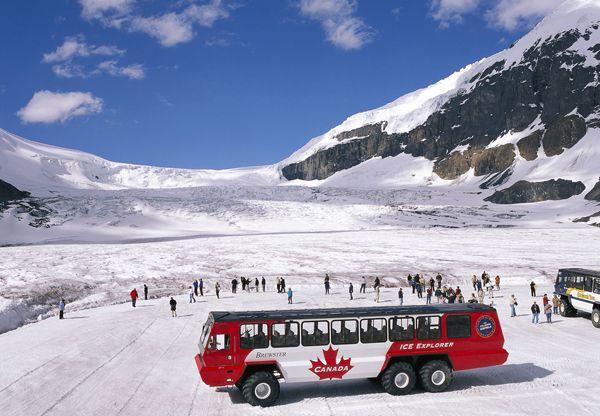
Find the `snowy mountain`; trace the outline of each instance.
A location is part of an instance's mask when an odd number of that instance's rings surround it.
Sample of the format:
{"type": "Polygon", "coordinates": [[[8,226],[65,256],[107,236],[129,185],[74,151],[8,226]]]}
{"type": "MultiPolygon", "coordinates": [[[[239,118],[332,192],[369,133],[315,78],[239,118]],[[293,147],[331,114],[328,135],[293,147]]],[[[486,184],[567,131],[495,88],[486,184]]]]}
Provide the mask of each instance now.
{"type": "Polygon", "coordinates": [[[600,171],[599,105],[598,72],[600,68],[600,0],[568,0],[510,48],[464,68],[438,83],[404,96],[383,107],[355,115],[323,135],[312,140],[283,163],[282,174],[289,180],[321,180],[325,183],[343,183],[342,178],[359,180],[368,173],[361,165],[369,162],[369,170],[383,169],[390,184],[428,184],[443,185],[470,184],[484,190],[495,188],[500,192],[484,191],[492,202],[533,202],[546,199],[561,199],[575,196],[593,198],[589,193],[598,182],[600,171]]]}
{"type": "Polygon", "coordinates": [[[330,231],[416,226],[542,226],[577,223],[600,224],[600,85],[600,0],[568,0],[510,48],[468,66],[433,85],[404,96],[380,108],[355,115],[321,136],[314,138],[287,159],[269,166],[222,170],[197,170],[153,167],[112,162],[90,154],[37,143],[0,130],[0,230],[4,230],[0,244],[63,241],[106,241],[240,233],[330,231]]]}

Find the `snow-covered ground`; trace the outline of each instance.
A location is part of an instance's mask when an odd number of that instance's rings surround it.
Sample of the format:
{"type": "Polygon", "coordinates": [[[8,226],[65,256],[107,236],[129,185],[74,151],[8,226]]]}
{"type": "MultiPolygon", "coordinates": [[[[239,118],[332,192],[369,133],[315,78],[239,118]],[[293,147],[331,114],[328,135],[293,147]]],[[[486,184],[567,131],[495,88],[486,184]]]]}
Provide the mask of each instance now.
{"type": "MultiPolygon", "coordinates": [[[[258,309],[287,307],[285,295],[275,294],[270,280],[267,293],[225,294],[219,301],[211,294],[190,305],[184,296],[179,296],[179,318],[171,318],[167,298],[140,301],[137,309],[125,304],[73,312],[67,309],[66,320],[60,321],[55,317],[0,335],[0,408],[3,416],[42,415],[241,415],[446,415],[450,414],[521,415],[526,416],[552,414],[594,415],[600,413],[600,387],[596,381],[600,366],[598,350],[600,331],[592,327],[588,317],[564,318],[554,316],[555,324],[531,325],[528,310],[531,300],[527,293],[527,285],[505,287],[495,294],[494,302],[497,306],[510,355],[507,363],[503,366],[456,373],[453,385],[445,393],[431,394],[416,390],[413,394],[403,397],[390,396],[374,383],[360,380],[282,385],[280,400],[276,406],[266,409],[254,408],[245,403],[237,389],[213,389],[201,384],[194,362],[200,330],[208,311],[218,309],[258,309]],[[509,318],[507,301],[510,293],[516,293],[520,303],[517,318],[509,318]]],[[[372,293],[361,295],[353,302],[348,301],[345,286],[335,282],[330,296],[324,296],[320,286],[300,284],[291,277],[289,282],[296,292],[294,308],[337,307],[352,305],[373,305],[372,293]]],[[[396,302],[396,288],[383,290],[383,305],[396,302]]],[[[409,294],[407,301],[414,304],[422,302],[409,294]]],[[[549,285],[544,285],[539,292],[550,291],[549,285]]]]}
{"type": "Polygon", "coordinates": [[[521,284],[532,278],[550,280],[561,267],[581,267],[600,268],[600,233],[593,227],[550,229],[484,228],[458,229],[436,228],[420,228],[378,231],[273,233],[201,238],[138,244],[45,245],[0,248],[0,332],[13,328],[25,321],[46,315],[61,296],[81,308],[124,301],[132,288],[147,283],[154,294],[164,296],[174,293],[183,293],[191,280],[201,276],[210,280],[221,279],[223,287],[228,287],[232,276],[266,276],[269,280],[279,275],[286,276],[292,285],[315,284],[327,271],[337,280],[344,282],[362,276],[381,276],[392,285],[409,273],[421,272],[427,275],[439,272],[454,280],[471,276],[475,271],[492,270],[508,282],[521,284]]]}

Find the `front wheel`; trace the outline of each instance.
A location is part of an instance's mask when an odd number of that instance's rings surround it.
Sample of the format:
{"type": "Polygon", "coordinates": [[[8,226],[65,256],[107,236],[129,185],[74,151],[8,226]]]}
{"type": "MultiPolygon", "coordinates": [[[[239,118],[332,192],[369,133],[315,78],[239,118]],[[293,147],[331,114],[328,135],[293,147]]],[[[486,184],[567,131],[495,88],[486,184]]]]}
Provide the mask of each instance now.
{"type": "Polygon", "coordinates": [[[411,392],[415,385],[416,381],[416,375],[413,367],[411,364],[404,362],[397,362],[386,369],[381,378],[381,384],[386,392],[393,395],[405,395],[411,392]]]}
{"type": "Polygon", "coordinates": [[[246,401],[253,406],[267,407],[275,403],[279,396],[280,389],[278,380],[270,373],[265,371],[260,371],[251,375],[243,382],[242,393],[246,401]]]}
{"type": "Polygon", "coordinates": [[[594,308],[592,312],[591,318],[593,326],[597,328],[600,328],[600,308],[594,308]]]}
{"type": "Polygon", "coordinates": [[[571,317],[576,315],[576,311],[570,303],[569,300],[562,298],[559,304],[559,311],[561,316],[564,317],[571,317]]]}
{"type": "Polygon", "coordinates": [[[419,373],[421,384],[424,390],[434,393],[441,392],[447,389],[451,382],[453,377],[451,369],[447,362],[440,360],[432,360],[423,365],[420,370],[419,373]]]}

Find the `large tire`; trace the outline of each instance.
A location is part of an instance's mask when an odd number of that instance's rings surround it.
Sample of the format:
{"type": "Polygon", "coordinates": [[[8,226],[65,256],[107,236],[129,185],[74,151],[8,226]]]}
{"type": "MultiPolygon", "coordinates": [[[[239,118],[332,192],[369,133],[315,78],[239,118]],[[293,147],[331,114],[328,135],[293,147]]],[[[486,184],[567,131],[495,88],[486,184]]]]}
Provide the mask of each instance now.
{"type": "Polygon", "coordinates": [[[384,372],[381,378],[381,384],[386,392],[392,395],[406,395],[412,391],[416,382],[416,375],[413,367],[411,364],[404,362],[397,362],[388,367],[384,372]]]}
{"type": "Polygon", "coordinates": [[[253,374],[246,378],[243,384],[242,393],[246,401],[253,406],[267,407],[275,403],[279,396],[280,389],[278,380],[270,373],[265,371],[261,371],[253,374]]]}
{"type": "Polygon", "coordinates": [[[451,384],[453,376],[452,371],[448,363],[442,360],[433,360],[424,364],[419,371],[419,376],[421,384],[424,390],[433,393],[441,392],[447,389],[450,384],[451,384]]]}
{"type": "Polygon", "coordinates": [[[600,308],[597,308],[597,307],[593,309],[591,316],[591,320],[594,327],[599,328],[600,328],[600,308]]]}
{"type": "Polygon", "coordinates": [[[561,316],[564,317],[571,317],[576,316],[577,312],[576,311],[570,303],[568,299],[562,298],[559,304],[559,311],[561,316]]]}

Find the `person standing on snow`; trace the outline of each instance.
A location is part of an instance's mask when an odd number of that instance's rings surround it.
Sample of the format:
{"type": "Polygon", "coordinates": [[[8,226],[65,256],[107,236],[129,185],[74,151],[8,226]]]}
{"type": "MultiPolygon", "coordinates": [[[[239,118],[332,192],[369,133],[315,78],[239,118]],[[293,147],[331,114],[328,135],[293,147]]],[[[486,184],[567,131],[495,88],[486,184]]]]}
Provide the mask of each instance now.
{"type": "Polygon", "coordinates": [[[324,284],[325,290],[325,294],[329,294],[330,288],[330,279],[328,274],[325,275],[324,284]]]}
{"type": "Polygon", "coordinates": [[[442,286],[442,276],[439,272],[436,277],[437,285],[437,286],[440,290],[442,286]]]}
{"type": "Polygon", "coordinates": [[[534,301],[532,307],[531,305],[532,317],[532,323],[535,324],[539,324],[539,319],[540,309],[538,304],[534,301]]]}
{"type": "Polygon", "coordinates": [[[282,294],[283,293],[287,292],[286,291],[286,282],[284,278],[282,276],[281,281],[282,294]]]}
{"type": "Polygon", "coordinates": [[[375,302],[378,303],[379,303],[380,299],[380,289],[381,285],[376,285],[375,290],[375,302]]]}
{"type": "Polygon", "coordinates": [[[259,290],[259,284],[260,286],[259,279],[257,278],[255,278],[255,289],[258,294],[259,290]]]}
{"type": "Polygon", "coordinates": [[[171,297],[169,302],[172,315],[172,317],[177,317],[176,308],[177,303],[175,299],[172,297],[171,297]]]}
{"type": "Polygon", "coordinates": [[[238,283],[237,278],[233,278],[231,283],[232,293],[235,294],[237,293],[237,287],[238,283]]]}
{"type": "Polygon", "coordinates": [[[556,296],[558,295],[554,294],[552,300],[553,312],[554,314],[558,314],[559,313],[559,309],[560,299],[556,296]]]}
{"type": "Polygon", "coordinates": [[[139,296],[137,290],[134,288],[130,293],[131,300],[132,304],[132,307],[136,308],[136,301],[139,296]]]}
{"type": "Polygon", "coordinates": [[[435,297],[437,298],[437,302],[438,304],[442,303],[442,291],[440,287],[438,287],[435,291],[435,297]]]}
{"type": "Polygon", "coordinates": [[[518,305],[517,300],[514,294],[513,294],[510,296],[509,303],[511,310],[511,317],[515,317],[516,315],[516,306],[518,305]]]}
{"type": "Polygon", "coordinates": [[[262,287],[262,291],[265,292],[266,290],[266,280],[264,276],[263,275],[261,282],[262,287]]]}
{"type": "Polygon", "coordinates": [[[403,304],[403,300],[404,296],[403,293],[403,289],[401,288],[399,288],[398,295],[399,299],[399,303],[401,307],[403,304]]]}
{"type": "Polygon", "coordinates": [[[198,281],[196,278],[193,282],[194,295],[197,296],[198,296],[198,281]]]}
{"type": "Polygon", "coordinates": [[[220,287],[220,285],[218,281],[215,285],[215,290],[217,299],[219,299],[220,287]]]}
{"type": "Polygon", "coordinates": [[[350,300],[353,300],[353,285],[354,284],[350,283],[349,288],[349,292],[350,300]]]}
{"type": "Polygon", "coordinates": [[[545,295],[544,293],[543,298],[543,305],[544,307],[549,304],[549,299],[546,293],[545,295]]]}
{"type": "Polygon", "coordinates": [[[148,287],[145,283],[144,285],[144,296],[145,300],[148,300],[148,287]]]}
{"type": "Polygon", "coordinates": [[[189,303],[196,303],[196,301],[194,293],[194,290],[191,285],[189,288],[189,303]]]}
{"type": "Polygon", "coordinates": [[[547,322],[551,324],[552,322],[552,305],[549,303],[547,303],[544,307],[544,312],[546,316],[547,322]]]}
{"type": "Polygon", "coordinates": [[[293,304],[293,292],[292,288],[289,288],[287,292],[288,298],[288,304],[293,304]]]}
{"type": "Polygon", "coordinates": [[[66,304],[64,299],[61,299],[58,306],[59,308],[59,319],[64,319],[64,313],[66,304]]]}
{"type": "Polygon", "coordinates": [[[532,297],[536,297],[536,285],[534,281],[533,280],[530,284],[531,295],[532,297]]]}
{"type": "MultiPolygon", "coordinates": [[[[431,304],[432,292],[432,288],[430,287],[428,287],[426,291],[426,304],[431,304]]],[[[433,282],[433,279],[432,280],[433,282]]]]}
{"type": "Polygon", "coordinates": [[[477,291],[477,283],[478,279],[477,279],[476,275],[473,275],[472,279],[470,280],[472,280],[473,290],[477,291]]]}
{"type": "Polygon", "coordinates": [[[497,290],[500,290],[500,278],[498,274],[495,278],[495,283],[497,290]]]}
{"type": "Polygon", "coordinates": [[[200,297],[201,296],[205,295],[204,294],[203,290],[204,288],[204,283],[202,278],[200,278],[198,286],[199,286],[200,297]]]}
{"type": "Polygon", "coordinates": [[[366,293],[366,280],[364,276],[362,276],[362,282],[360,288],[359,293],[366,293]]]}

